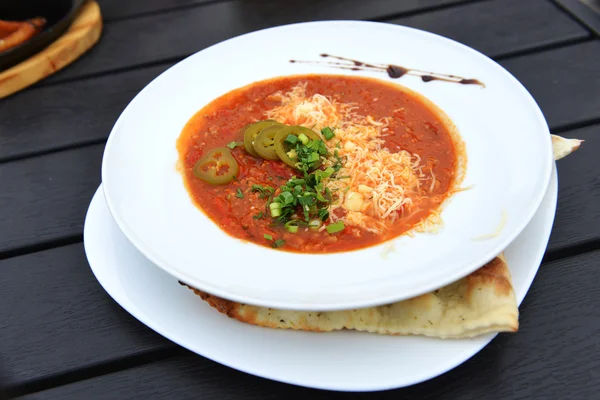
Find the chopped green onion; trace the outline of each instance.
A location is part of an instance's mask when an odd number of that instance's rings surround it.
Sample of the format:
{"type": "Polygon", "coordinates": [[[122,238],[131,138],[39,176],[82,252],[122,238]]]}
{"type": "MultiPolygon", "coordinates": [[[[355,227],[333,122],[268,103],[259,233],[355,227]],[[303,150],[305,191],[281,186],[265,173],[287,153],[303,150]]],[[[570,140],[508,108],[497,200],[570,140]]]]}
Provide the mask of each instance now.
{"type": "Polygon", "coordinates": [[[298,140],[299,140],[303,143],[301,144],[307,145],[309,141],[309,139],[305,134],[301,133],[302,134],[298,135],[298,140]]]}
{"type": "Polygon", "coordinates": [[[318,182],[320,182],[322,178],[327,178],[331,176],[335,171],[334,168],[330,167],[328,167],[324,170],[318,170],[314,172],[315,176],[316,177],[318,182]]]}
{"type": "Polygon", "coordinates": [[[277,239],[272,245],[273,248],[277,248],[282,247],[285,243],[285,241],[281,239],[277,239]]]}
{"type": "Polygon", "coordinates": [[[290,192],[286,191],[287,192],[282,192],[277,198],[283,200],[282,204],[285,205],[293,204],[294,200],[294,196],[290,192]]]}
{"type": "Polygon", "coordinates": [[[269,204],[270,212],[272,217],[277,217],[281,215],[282,208],[282,204],[278,202],[271,202],[273,203],[269,204]]]}
{"type": "Polygon", "coordinates": [[[325,221],[329,216],[329,212],[327,209],[323,208],[321,210],[320,208],[318,212],[319,218],[323,221],[325,221]]]}
{"type": "Polygon", "coordinates": [[[225,146],[228,147],[229,149],[233,149],[239,144],[235,141],[233,141],[229,143],[225,146]]]}
{"type": "Polygon", "coordinates": [[[296,220],[290,220],[285,224],[285,228],[288,232],[293,233],[297,233],[298,231],[298,224],[296,220]]]}
{"type": "Polygon", "coordinates": [[[332,139],[335,135],[333,131],[328,127],[326,127],[321,130],[321,132],[327,141],[328,140],[332,139]]]}
{"type": "Polygon", "coordinates": [[[340,232],[340,231],[344,230],[345,226],[343,222],[344,221],[338,221],[338,222],[331,224],[326,227],[327,232],[331,234],[334,233],[340,232]]]}
{"type": "Polygon", "coordinates": [[[292,144],[292,145],[297,143],[298,139],[295,135],[289,134],[285,140],[286,143],[292,144]]]}
{"type": "Polygon", "coordinates": [[[239,198],[244,198],[244,195],[240,188],[237,189],[236,197],[239,198]]]}
{"type": "Polygon", "coordinates": [[[328,200],[324,198],[324,197],[321,192],[316,192],[316,196],[319,201],[323,202],[327,202],[328,200]]]}
{"type": "Polygon", "coordinates": [[[288,185],[288,186],[292,187],[297,185],[301,185],[305,184],[305,180],[301,178],[297,179],[299,178],[293,179],[293,178],[289,180],[288,185]]]}
{"type": "Polygon", "coordinates": [[[319,219],[311,219],[308,224],[310,229],[313,230],[318,230],[322,225],[322,221],[319,219]]]}
{"type": "Polygon", "coordinates": [[[311,152],[307,158],[307,161],[308,163],[315,162],[319,160],[319,154],[316,152],[311,152]]]}
{"type": "Polygon", "coordinates": [[[293,149],[286,153],[286,154],[290,159],[294,160],[298,158],[298,155],[295,149],[293,149]]]}
{"type": "Polygon", "coordinates": [[[273,239],[273,237],[272,236],[268,234],[264,234],[263,237],[267,240],[268,240],[272,241],[273,239]]]}

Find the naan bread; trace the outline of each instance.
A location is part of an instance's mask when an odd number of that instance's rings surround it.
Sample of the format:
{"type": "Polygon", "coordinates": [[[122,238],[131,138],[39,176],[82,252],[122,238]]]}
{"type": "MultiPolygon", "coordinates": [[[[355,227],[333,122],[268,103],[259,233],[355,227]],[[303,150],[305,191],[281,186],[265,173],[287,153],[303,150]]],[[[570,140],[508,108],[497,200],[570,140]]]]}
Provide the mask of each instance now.
{"type": "MultiPolygon", "coordinates": [[[[327,312],[314,312],[281,310],[243,304],[219,298],[191,287],[187,286],[219,312],[243,322],[264,327],[324,332],[346,329],[389,335],[421,335],[440,338],[469,338],[492,332],[516,332],[518,328],[518,308],[509,270],[502,253],[481,268],[462,279],[435,291],[410,299],[386,305],[361,309],[327,312]]],[[[559,159],[578,149],[582,141],[552,135],[555,159],[559,159]]]]}
{"type": "Polygon", "coordinates": [[[422,335],[443,338],[459,338],[472,337],[489,332],[518,331],[518,310],[509,272],[505,260],[500,256],[465,278],[431,293],[388,305],[361,309],[327,312],[312,312],[281,310],[247,305],[222,299],[192,288],[194,292],[220,312],[239,321],[263,327],[325,332],[345,329],[392,335],[422,335]]]}
{"type": "Polygon", "coordinates": [[[569,139],[565,138],[555,135],[551,135],[553,147],[554,159],[558,160],[570,154],[578,149],[583,141],[578,139],[569,139]]]}

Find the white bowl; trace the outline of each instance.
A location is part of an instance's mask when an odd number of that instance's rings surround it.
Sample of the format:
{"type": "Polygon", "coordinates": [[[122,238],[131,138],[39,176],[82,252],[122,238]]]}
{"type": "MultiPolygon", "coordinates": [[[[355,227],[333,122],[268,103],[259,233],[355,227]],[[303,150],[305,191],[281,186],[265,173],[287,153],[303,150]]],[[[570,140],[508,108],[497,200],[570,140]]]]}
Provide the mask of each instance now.
{"type": "Polygon", "coordinates": [[[259,31],[229,40],[197,53],[164,72],[137,95],[127,107],[113,128],[104,153],[102,176],[108,207],[123,233],[151,261],[182,281],[218,296],[256,305],[303,310],[329,310],[371,306],[412,297],[452,282],[482,266],[508,246],[532,218],[546,192],[552,168],[552,148],[547,125],[536,103],[520,83],[499,65],[472,49],[443,37],[413,29],[380,23],[343,21],[296,24],[259,31]],[[404,76],[397,82],[424,95],[440,107],[455,123],[466,146],[468,164],[463,186],[474,185],[471,189],[454,195],[443,210],[444,229],[439,233],[404,236],[391,240],[396,250],[383,257],[386,244],[351,252],[331,254],[297,254],[268,248],[229,237],[193,204],[176,167],[178,156],[175,144],[185,123],[203,106],[228,91],[255,81],[278,76],[309,73],[340,73],[390,79],[377,72],[331,70],[322,65],[290,63],[289,59],[318,60],[321,52],[377,63],[394,63],[402,66],[478,79],[485,87],[435,81],[426,83],[413,76],[404,76]],[[479,236],[495,232],[505,215],[507,221],[495,237],[476,241],[479,236]]]}

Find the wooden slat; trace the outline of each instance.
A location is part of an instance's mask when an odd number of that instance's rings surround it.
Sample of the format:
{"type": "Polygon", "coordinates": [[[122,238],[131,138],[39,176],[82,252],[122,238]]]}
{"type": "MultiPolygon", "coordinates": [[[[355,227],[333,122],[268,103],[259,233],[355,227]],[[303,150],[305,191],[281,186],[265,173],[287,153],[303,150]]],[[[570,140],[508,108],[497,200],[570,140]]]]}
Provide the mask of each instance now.
{"type": "MultiPolygon", "coordinates": [[[[433,380],[404,389],[379,393],[378,397],[388,399],[506,399],[513,398],[538,400],[571,398],[592,399],[600,390],[600,382],[596,377],[596,372],[600,367],[600,354],[597,350],[597,338],[600,332],[600,287],[596,283],[600,276],[600,252],[594,252],[543,265],[520,311],[520,331],[515,334],[501,334],[481,352],[463,365],[433,380]]],[[[177,358],[106,375],[37,393],[25,398],[32,400],[63,398],[105,399],[116,393],[123,399],[146,398],[163,399],[219,399],[224,398],[251,399],[306,398],[316,399],[347,398],[372,398],[373,394],[350,395],[305,389],[253,377],[216,364],[201,357],[189,354],[177,358]]]]}
{"type": "Polygon", "coordinates": [[[431,9],[474,1],[472,0],[405,0],[401,1],[393,0],[339,0],[333,1],[311,0],[289,0],[285,1],[275,0],[259,0],[252,3],[264,16],[271,25],[279,25],[300,22],[322,20],[352,20],[356,19],[369,20],[380,20],[397,16],[399,14],[421,12],[431,9]]]}
{"type": "Polygon", "coordinates": [[[600,39],[589,42],[502,61],[500,64],[519,79],[531,93],[538,103],[551,127],[559,127],[564,126],[585,120],[593,120],[600,117],[600,97],[599,93],[600,81],[600,39]]]}
{"type": "Polygon", "coordinates": [[[395,19],[388,22],[419,28],[454,39],[490,56],[494,57],[509,53],[524,51],[562,41],[584,38],[590,35],[585,29],[576,23],[547,0],[495,0],[464,5],[411,17],[395,19]]]}
{"type": "MultiPolygon", "coordinates": [[[[364,19],[373,19],[401,13],[423,11],[433,8],[466,2],[474,0],[404,0],[400,3],[396,0],[371,0],[367,2],[360,0],[342,0],[332,1],[310,0],[288,0],[284,2],[277,0],[253,0],[252,5],[270,20],[279,23],[286,23],[296,21],[322,19],[353,19],[358,14],[364,14],[364,19]]],[[[151,13],[204,4],[231,0],[131,0],[124,2],[117,0],[99,0],[106,20],[109,20],[134,17],[141,14],[151,13]]]]}
{"type": "Polygon", "coordinates": [[[51,375],[77,369],[83,365],[93,365],[117,358],[173,345],[173,344],[147,328],[121,309],[106,293],[95,279],[87,263],[82,243],[5,260],[0,267],[0,291],[2,298],[0,305],[0,335],[4,342],[0,349],[0,358],[4,363],[3,379],[5,384],[14,385],[51,375]]]}
{"type": "Polygon", "coordinates": [[[597,160],[600,149],[600,125],[595,125],[590,127],[569,132],[563,135],[585,140],[580,149],[575,153],[557,163],[559,180],[559,193],[556,218],[549,245],[551,251],[563,250],[570,246],[581,245],[591,241],[600,239],[600,164],[597,160]]]}
{"type": "MultiPolygon", "coordinates": [[[[148,13],[162,12],[174,9],[190,7],[207,3],[213,3],[219,0],[129,0],[124,1],[120,0],[98,0],[105,20],[110,21],[115,19],[130,18],[148,13]]],[[[228,1],[226,0],[220,0],[221,1],[228,1]]]]}
{"type": "Polygon", "coordinates": [[[30,246],[82,233],[84,217],[89,203],[100,182],[100,170],[103,145],[57,153],[0,165],[0,180],[2,187],[0,198],[0,252],[10,251],[23,246],[30,246]]]}
{"type": "MultiPolygon", "coordinates": [[[[228,38],[265,27],[306,20],[328,19],[338,15],[344,15],[346,19],[370,19],[384,12],[389,13],[396,7],[400,11],[403,3],[379,0],[373,3],[354,0],[348,2],[319,2],[311,7],[305,6],[303,2],[294,8],[287,2],[277,2],[288,10],[288,16],[279,11],[270,15],[259,3],[242,1],[213,4],[156,15],[107,23],[103,37],[95,49],[76,63],[47,80],[52,82],[146,64],[186,56],[228,38]],[[294,9],[303,10],[295,14],[294,9]]],[[[561,11],[541,0],[537,0],[517,6],[513,1],[496,0],[449,8],[436,12],[420,14],[397,22],[425,29],[442,29],[445,35],[464,39],[465,44],[492,50],[489,55],[496,56],[543,44],[554,43],[587,36],[587,31],[564,15],[561,11]],[[485,18],[486,24],[477,24],[478,20],[489,13],[492,17],[485,18]],[[492,16],[502,11],[502,19],[497,20],[492,16]],[[506,24],[506,20],[519,22],[506,24]],[[536,16],[540,7],[543,12],[536,16]],[[543,19],[549,21],[545,25],[543,19]]]]}
{"type": "Polygon", "coordinates": [[[115,122],[123,110],[138,92],[155,77],[168,68],[170,63],[156,67],[140,69],[133,72],[113,74],[109,76],[86,80],[20,93],[0,104],[0,161],[38,152],[44,152],[97,140],[107,138],[115,122]]]}
{"type": "Polygon", "coordinates": [[[146,64],[164,60],[183,57],[219,42],[241,34],[267,27],[266,20],[247,2],[224,2],[160,14],[107,23],[102,37],[95,48],[71,66],[50,78],[45,82],[52,82],[146,64]]]}

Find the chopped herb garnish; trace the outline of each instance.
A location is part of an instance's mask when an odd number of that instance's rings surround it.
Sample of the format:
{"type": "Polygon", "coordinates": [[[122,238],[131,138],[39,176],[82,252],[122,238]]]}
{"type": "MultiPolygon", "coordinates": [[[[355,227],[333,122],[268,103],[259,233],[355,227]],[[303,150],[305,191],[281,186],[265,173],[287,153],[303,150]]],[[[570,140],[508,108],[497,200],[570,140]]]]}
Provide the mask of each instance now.
{"type": "Polygon", "coordinates": [[[273,239],[273,237],[272,236],[268,234],[264,234],[263,237],[267,240],[272,241],[273,239]]]}
{"type": "Polygon", "coordinates": [[[318,211],[318,216],[320,220],[325,221],[329,216],[329,212],[327,209],[323,208],[318,211]]]}
{"type": "Polygon", "coordinates": [[[285,228],[288,232],[293,233],[297,233],[299,228],[298,225],[298,221],[296,220],[291,220],[286,223],[285,224],[285,228]]]}
{"type": "Polygon", "coordinates": [[[273,248],[277,248],[282,247],[285,243],[285,241],[281,239],[277,239],[272,245],[273,248]]]}
{"type": "Polygon", "coordinates": [[[292,145],[296,144],[298,140],[297,136],[290,134],[289,134],[285,140],[285,142],[290,144],[292,145]]]}
{"type": "Polygon", "coordinates": [[[258,192],[260,193],[259,198],[264,198],[269,197],[274,193],[275,189],[271,188],[273,187],[258,185],[259,184],[256,184],[252,185],[252,192],[258,192]]]}
{"type": "Polygon", "coordinates": [[[321,132],[326,140],[328,140],[332,139],[335,135],[331,128],[330,127],[326,127],[322,129],[321,132]]]}
{"type": "Polygon", "coordinates": [[[239,198],[244,198],[244,194],[240,188],[237,189],[236,197],[239,198]]]}
{"type": "MultiPolygon", "coordinates": [[[[275,188],[258,184],[253,184],[250,191],[259,193],[259,198],[266,199],[264,211],[252,217],[256,219],[272,217],[272,224],[280,227],[293,234],[298,232],[302,226],[315,230],[326,229],[330,233],[334,233],[344,230],[344,225],[342,221],[326,225],[330,215],[330,209],[334,202],[339,200],[326,185],[330,179],[344,179],[337,176],[338,172],[346,163],[346,158],[341,156],[337,150],[330,154],[324,140],[314,140],[306,134],[302,133],[298,135],[289,134],[285,139],[286,147],[286,154],[292,159],[300,173],[288,179],[280,176],[273,176],[284,180],[279,187],[275,188]]],[[[320,130],[325,140],[331,140],[335,135],[333,129],[326,127],[320,130]]],[[[282,239],[272,243],[273,247],[280,247],[285,243],[282,239]]],[[[265,234],[265,239],[273,241],[271,235],[265,234]]]]}
{"type": "Polygon", "coordinates": [[[233,149],[240,144],[235,141],[233,141],[229,143],[225,146],[228,147],[229,149],[233,149]]]}
{"type": "Polygon", "coordinates": [[[340,231],[344,230],[345,226],[342,220],[337,222],[332,224],[329,224],[326,228],[327,232],[331,234],[334,233],[340,232],[340,231]]]}

